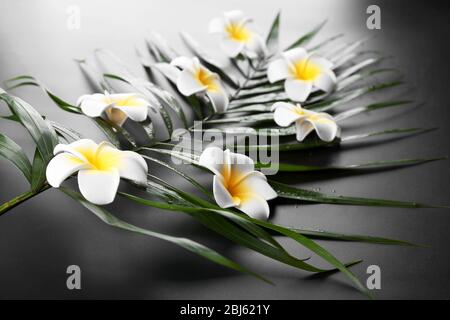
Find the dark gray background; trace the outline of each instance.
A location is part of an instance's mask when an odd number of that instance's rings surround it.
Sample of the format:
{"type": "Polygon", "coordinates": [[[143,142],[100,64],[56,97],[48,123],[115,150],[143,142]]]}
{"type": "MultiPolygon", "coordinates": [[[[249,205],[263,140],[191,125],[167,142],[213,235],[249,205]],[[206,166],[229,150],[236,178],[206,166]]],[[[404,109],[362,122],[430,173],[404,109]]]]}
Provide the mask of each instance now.
{"type": "MultiPolygon", "coordinates": [[[[192,33],[207,46],[212,47],[217,44],[206,32],[207,22],[223,11],[238,8],[253,16],[261,30],[267,30],[278,8],[282,9],[282,41],[286,44],[324,19],[330,19],[320,38],[343,32],[348,40],[374,36],[367,46],[395,56],[389,63],[402,69],[412,89],[405,92],[406,97],[426,102],[424,106],[361,116],[343,126],[344,133],[363,132],[386,128],[424,126],[439,126],[440,130],[411,138],[357,147],[343,147],[341,152],[298,153],[292,156],[308,162],[318,159],[342,164],[374,160],[441,155],[449,154],[448,56],[449,9],[443,0],[413,4],[407,1],[373,1],[382,9],[382,31],[370,31],[365,28],[367,3],[360,1],[279,1],[135,1],[14,1],[0,0],[0,81],[21,74],[30,74],[39,78],[59,95],[71,102],[90,90],[72,58],[86,57],[97,47],[109,48],[126,61],[137,72],[143,74],[134,50],[151,28],[157,30],[176,46],[181,46],[177,32],[182,28],[192,33]],[[66,9],[71,3],[81,7],[81,30],[71,31],[66,28],[66,9]]],[[[340,273],[326,277],[312,276],[268,260],[217,237],[183,215],[142,208],[119,201],[110,208],[125,220],[155,230],[200,240],[271,278],[277,285],[273,287],[215,265],[168,243],[111,228],[56,190],[51,190],[0,217],[0,298],[125,298],[260,299],[364,298],[340,273]],[[73,263],[82,268],[82,291],[66,290],[66,267],[73,263]]],[[[449,225],[450,211],[442,209],[399,209],[344,206],[283,204],[279,201],[273,215],[274,222],[300,227],[391,237],[429,245],[426,249],[346,243],[322,243],[344,261],[363,258],[364,262],[352,269],[365,282],[367,265],[378,264],[382,271],[382,289],[375,294],[381,299],[418,298],[448,298],[450,293],[449,225]]],[[[441,204],[448,203],[449,170],[447,160],[409,168],[351,176],[302,175],[296,180],[297,185],[340,194],[411,200],[441,204]]],[[[97,140],[102,136],[87,119],[59,111],[37,88],[26,88],[14,91],[50,118],[72,127],[97,140]]],[[[26,190],[25,179],[8,163],[0,159],[0,203],[26,190]]],[[[32,144],[18,126],[1,121],[1,129],[13,137],[30,152],[32,144]]],[[[307,256],[308,252],[289,242],[288,247],[297,256],[307,256]]],[[[390,92],[377,97],[382,99],[396,93],[390,92]]]]}

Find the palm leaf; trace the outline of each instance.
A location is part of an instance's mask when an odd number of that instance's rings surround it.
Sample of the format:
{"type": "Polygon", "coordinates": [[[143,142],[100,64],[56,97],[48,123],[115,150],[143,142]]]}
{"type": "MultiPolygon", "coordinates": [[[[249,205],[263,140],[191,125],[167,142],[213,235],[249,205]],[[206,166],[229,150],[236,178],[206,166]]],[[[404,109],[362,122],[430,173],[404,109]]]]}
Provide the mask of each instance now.
{"type": "Polygon", "coordinates": [[[281,12],[278,12],[271,26],[267,36],[266,39],[266,45],[270,53],[271,52],[272,53],[277,51],[279,46],[279,36],[280,22],[280,18],[281,12]]]}
{"type": "Polygon", "coordinates": [[[239,264],[223,256],[217,252],[209,248],[190,239],[171,236],[141,228],[121,220],[113,215],[103,208],[86,201],[80,194],[65,188],[60,188],[64,193],[81,204],[84,207],[94,214],[105,223],[114,227],[130,231],[136,233],[156,238],[173,243],[205,258],[215,263],[237,271],[251,275],[258,279],[271,284],[271,282],[263,277],[251,271],[239,264]]]}
{"type": "Polygon", "coordinates": [[[300,200],[300,201],[320,203],[331,204],[366,206],[384,207],[407,208],[450,208],[447,206],[441,206],[425,204],[416,202],[412,202],[391,200],[367,198],[324,194],[314,191],[297,188],[271,180],[269,182],[280,198],[300,200]]]}
{"type": "Polygon", "coordinates": [[[315,166],[296,164],[281,163],[275,164],[268,164],[256,163],[255,167],[259,169],[269,167],[274,165],[278,166],[278,172],[305,172],[318,171],[341,170],[347,171],[351,170],[374,169],[396,167],[409,166],[427,163],[429,162],[447,159],[447,157],[436,157],[434,158],[428,158],[406,159],[393,160],[375,161],[365,163],[344,165],[340,166],[339,165],[321,166],[315,166]]]}
{"type": "Polygon", "coordinates": [[[27,130],[36,144],[36,146],[40,153],[44,162],[47,163],[52,158],[54,146],[58,143],[58,139],[54,130],[33,107],[21,99],[8,94],[2,89],[0,89],[0,100],[3,100],[8,106],[11,112],[18,118],[21,123],[27,130]]]}
{"type": "Polygon", "coordinates": [[[303,35],[298,39],[295,41],[284,50],[287,50],[292,49],[296,47],[302,46],[306,44],[313,39],[318,32],[322,29],[325,24],[326,24],[327,20],[325,20],[313,29],[304,35],[303,35]]]}
{"type": "Polygon", "coordinates": [[[63,110],[71,113],[80,114],[81,112],[80,108],[69,103],[54,94],[48,89],[39,81],[33,77],[25,75],[6,80],[5,83],[10,83],[13,85],[7,88],[10,90],[17,87],[27,86],[33,86],[40,87],[50,98],[55,104],[63,110]],[[14,84],[14,82],[22,79],[28,79],[28,81],[23,82],[14,84]]]}
{"type": "Polygon", "coordinates": [[[1,133],[0,134],[0,156],[9,161],[21,171],[27,180],[31,183],[31,173],[32,169],[31,164],[28,158],[21,147],[11,139],[7,136],[1,133]]]}

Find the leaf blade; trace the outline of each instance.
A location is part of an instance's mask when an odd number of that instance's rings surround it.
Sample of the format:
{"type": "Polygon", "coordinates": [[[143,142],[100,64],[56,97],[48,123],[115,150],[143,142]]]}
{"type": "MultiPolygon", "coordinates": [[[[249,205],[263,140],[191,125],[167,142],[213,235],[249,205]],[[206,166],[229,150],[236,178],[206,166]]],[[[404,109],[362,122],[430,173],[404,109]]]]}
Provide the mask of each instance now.
{"type": "Polygon", "coordinates": [[[27,181],[31,183],[31,173],[32,169],[31,164],[28,158],[21,147],[11,139],[7,136],[1,133],[0,134],[0,156],[9,161],[21,171],[27,180],[27,181]]]}
{"type": "Polygon", "coordinates": [[[263,277],[251,271],[237,263],[225,257],[213,250],[190,239],[171,236],[141,228],[121,220],[110,213],[103,208],[87,201],[79,194],[66,188],[61,188],[61,191],[79,203],[94,214],[105,223],[114,227],[149,236],[170,242],[182,247],[211,261],[228,268],[254,276],[258,279],[271,284],[271,282],[263,277]]]}

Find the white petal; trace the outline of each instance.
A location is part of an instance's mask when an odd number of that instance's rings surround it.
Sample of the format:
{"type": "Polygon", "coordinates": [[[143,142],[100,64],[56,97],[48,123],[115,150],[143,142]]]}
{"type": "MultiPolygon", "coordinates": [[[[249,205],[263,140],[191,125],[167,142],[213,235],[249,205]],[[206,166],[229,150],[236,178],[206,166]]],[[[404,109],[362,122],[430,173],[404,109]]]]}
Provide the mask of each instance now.
{"type": "Polygon", "coordinates": [[[128,117],[132,120],[137,122],[141,122],[145,120],[147,118],[148,110],[148,104],[140,106],[116,106],[112,108],[121,111],[128,117]]]}
{"type": "Polygon", "coordinates": [[[204,150],[200,156],[199,160],[199,164],[204,167],[205,167],[210,170],[216,175],[222,176],[222,168],[225,162],[224,154],[223,150],[217,147],[209,147],[204,150]]]}
{"type": "Polygon", "coordinates": [[[181,71],[176,67],[170,64],[166,63],[157,63],[153,66],[159,71],[168,79],[173,83],[176,84],[176,82],[181,73],[181,71]]]}
{"type": "Polygon", "coordinates": [[[121,151],[121,159],[118,167],[119,173],[122,178],[128,179],[142,183],[145,183],[147,180],[148,167],[146,162],[143,157],[136,153],[131,151],[121,151]]]}
{"type": "Polygon", "coordinates": [[[298,121],[295,123],[296,131],[296,137],[297,141],[301,141],[300,142],[304,140],[306,136],[314,130],[314,126],[309,122],[305,121],[298,121]]]}
{"type": "Polygon", "coordinates": [[[289,67],[288,64],[285,59],[277,59],[269,64],[267,74],[269,81],[272,83],[285,79],[289,77],[290,77],[289,67]]]}
{"type": "Polygon", "coordinates": [[[294,63],[305,58],[308,55],[306,50],[302,48],[296,48],[289,50],[282,53],[285,59],[292,63],[294,63]]]}
{"type": "Polygon", "coordinates": [[[245,45],[243,42],[236,41],[231,39],[227,37],[224,37],[221,42],[221,47],[227,56],[234,58],[235,57],[242,51],[245,45]]]}
{"type": "Polygon", "coordinates": [[[327,115],[328,116],[323,116],[313,121],[307,120],[308,121],[313,125],[315,129],[317,134],[321,140],[328,142],[333,141],[338,131],[338,127],[334,120],[332,120],[331,116],[327,115]]]}
{"type": "Polygon", "coordinates": [[[314,85],[318,88],[326,92],[328,92],[332,91],[335,86],[336,82],[336,78],[334,73],[330,70],[329,70],[322,72],[314,81],[314,85]]]}
{"type": "Polygon", "coordinates": [[[91,95],[84,95],[78,99],[78,105],[80,105],[81,111],[86,115],[90,117],[98,117],[103,114],[103,112],[112,104],[107,102],[106,101],[106,97],[102,94],[95,94],[91,95]]]}
{"type": "Polygon", "coordinates": [[[232,197],[228,191],[223,184],[222,177],[220,176],[214,176],[213,183],[213,193],[217,204],[222,208],[227,208],[236,206],[236,205],[240,203],[234,201],[232,197]]]}
{"type": "Polygon", "coordinates": [[[258,171],[254,171],[245,177],[241,183],[245,183],[251,191],[251,193],[255,193],[266,200],[275,199],[278,195],[269,184],[265,175],[258,171]]]}
{"type": "Polygon", "coordinates": [[[215,18],[210,21],[208,31],[211,34],[224,33],[226,29],[226,23],[224,19],[225,18],[215,18]]]}
{"type": "Polygon", "coordinates": [[[113,146],[108,142],[101,142],[97,150],[96,156],[104,161],[108,161],[118,170],[120,177],[132,180],[143,183],[147,181],[147,177],[148,167],[146,162],[142,156],[135,152],[129,151],[123,151],[119,150],[113,146]]]}
{"type": "Polygon", "coordinates": [[[225,92],[224,88],[221,87],[215,90],[207,90],[206,93],[210,100],[212,104],[215,111],[219,113],[226,111],[228,106],[229,102],[228,94],[225,92]]]}
{"type": "Polygon", "coordinates": [[[81,169],[86,169],[90,166],[85,162],[74,156],[68,153],[59,153],[48,163],[46,171],[46,177],[49,184],[53,187],[58,188],[62,182],[66,179],[71,175],[81,169]]]}
{"type": "Polygon", "coordinates": [[[173,66],[181,68],[182,70],[186,70],[185,69],[192,71],[190,72],[194,72],[195,67],[193,59],[187,57],[181,56],[172,60],[170,64],[173,66]]]}
{"type": "Polygon", "coordinates": [[[256,194],[249,194],[245,197],[241,198],[241,202],[237,208],[253,218],[261,220],[265,220],[269,217],[270,209],[266,200],[256,194]]]}
{"type": "Polygon", "coordinates": [[[181,93],[186,96],[189,96],[196,93],[201,92],[206,90],[207,86],[204,86],[199,83],[192,72],[186,69],[182,71],[180,76],[177,81],[177,87],[180,92],[181,93]]]}
{"type": "Polygon", "coordinates": [[[106,110],[106,118],[110,121],[121,127],[125,122],[127,119],[127,114],[121,110],[117,108],[114,107],[113,109],[112,107],[106,110]]]}
{"type": "Polygon", "coordinates": [[[256,58],[259,56],[265,56],[267,53],[267,49],[265,45],[264,41],[260,35],[256,33],[252,33],[250,37],[250,38],[245,45],[246,50],[247,54],[250,58],[256,58]]]}
{"type": "Polygon", "coordinates": [[[93,140],[89,139],[81,139],[68,144],[59,144],[55,146],[54,151],[55,155],[62,152],[67,152],[73,155],[86,162],[87,162],[87,158],[94,157],[98,146],[93,140]]]}
{"type": "Polygon", "coordinates": [[[312,82],[293,79],[287,79],[285,82],[285,89],[286,93],[289,98],[290,99],[294,101],[304,102],[308,97],[311,92],[312,88],[312,82]]]}
{"type": "Polygon", "coordinates": [[[250,19],[245,17],[242,11],[238,10],[231,10],[233,11],[224,12],[224,16],[227,23],[234,24],[241,24],[246,22],[250,20],[250,19]]]}
{"type": "Polygon", "coordinates": [[[297,112],[296,111],[297,107],[294,105],[287,103],[283,102],[279,102],[274,104],[272,108],[274,108],[274,120],[277,125],[284,127],[286,127],[290,125],[294,122],[302,117],[302,115],[297,112]]]}
{"type": "Polygon", "coordinates": [[[254,171],[254,161],[249,157],[245,155],[231,152],[227,149],[224,153],[229,155],[228,159],[230,167],[230,172],[233,176],[233,180],[235,184],[236,184],[254,171]]]}
{"type": "Polygon", "coordinates": [[[95,204],[102,205],[108,204],[113,202],[117,191],[120,180],[119,172],[116,170],[101,171],[97,170],[80,170],[78,174],[78,183],[80,191],[85,198],[90,202],[95,204]]]}

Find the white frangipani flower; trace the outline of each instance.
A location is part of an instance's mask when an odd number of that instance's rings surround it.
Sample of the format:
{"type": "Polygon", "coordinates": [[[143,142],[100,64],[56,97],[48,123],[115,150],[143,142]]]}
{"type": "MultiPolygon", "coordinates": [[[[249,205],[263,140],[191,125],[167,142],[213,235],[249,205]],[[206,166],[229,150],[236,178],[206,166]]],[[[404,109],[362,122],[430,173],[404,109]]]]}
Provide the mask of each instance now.
{"type": "Polygon", "coordinates": [[[120,178],[128,179],[143,183],[147,181],[147,173],[148,169],[147,164],[142,156],[132,151],[122,151],[116,148],[107,142],[97,144],[93,141],[89,139],[82,139],[69,144],[59,144],[55,146],[54,151],[55,156],[49,163],[46,170],[46,175],[48,183],[53,187],[58,188],[64,180],[76,172],[78,172],[78,185],[81,193],[87,200],[95,204],[102,205],[111,203],[114,199],[118,189],[120,178]]]}
{"type": "Polygon", "coordinates": [[[242,53],[250,58],[255,58],[266,54],[266,47],[261,35],[252,30],[247,26],[251,19],[245,16],[242,11],[234,10],[235,11],[224,12],[223,17],[215,18],[209,23],[209,33],[214,34],[218,34],[222,36],[221,47],[228,56],[235,57],[240,53],[242,53]]]}
{"type": "Polygon", "coordinates": [[[268,183],[264,174],[255,170],[253,160],[245,155],[230,152],[228,149],[224,151],[217,147],[209,147],[203,151],[200,157],[199,164],[209,169],[215,174],[213,182],[213,191],[215,199],[218,205],[223,208],[235,207],[250,216],[257,219],[268,219],[270,211],[267,201],[276,197],[277,194],[268,183]]]}
{"type": "Polygon", "coordinates": [[[145,120],[147,118],[149,105],[148,101],[138,94],[133,93],[113,94],[109,94],[106,90],[104,94],[97,93],[90,95],[84,95],[79,98],[77,103],[84,114],[90,117],[103,117],[120,126],[129,118],[134,121],[140,122],[145,120]]]}
{"type": "Polygon", "coordinates": [[[223,86],[219,76],[202,65],[197,57],[190,58],[186,57],[178,57],[171,61],[171,64],[158,64],[159,70],[170,80],[175,83],[180,93],[186,96],[190,96],[194,94],[205,94],[209,99],[213,107],[216,112],[223,112],[227,109],[229,102],[228,94],[223,86]]]}
{"type": "Polygon", "coordinates": [[[311,132],[315,130],[319,138],[324,141],[329,142],[333,141],[339,132],[339,128],[332,116],[327,113],[319,112],[321,113],[301,108],[300,104],[294,104],[282,102],[277,102],[271,107],[274,112],[274,120],[279,126],[286,127],[295,122],[296,132],[296,137],[298,141],[303,141],[306,136],[311,132]]]}
{"type": "Polygon", "coordinates": [[[287,96],[294,101],[304,102],[315,88],[327,92],[332,91],[336,83],[336,76],[332,70],[333,64],[328,60],[313,53],[309,55],[306,50],[302,48],[295,48],[282,53],[282,58],[273,61],[269,64],[267,73],[269,82],[273,83],[282,80],[286,79],[284,86],[287,96]]]}

